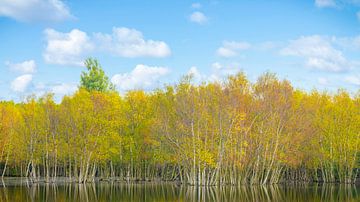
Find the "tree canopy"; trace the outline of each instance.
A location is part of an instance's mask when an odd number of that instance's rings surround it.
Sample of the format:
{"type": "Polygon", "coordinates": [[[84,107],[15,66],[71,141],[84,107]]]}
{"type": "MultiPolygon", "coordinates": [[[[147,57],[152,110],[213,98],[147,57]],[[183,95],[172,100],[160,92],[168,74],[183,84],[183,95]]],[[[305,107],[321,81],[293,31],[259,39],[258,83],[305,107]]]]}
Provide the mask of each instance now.
{"type": "Polygon", "coordinates": [[[115,90],[115,86],[110,82],[108,77],[107,77],[100,64],[97,59],[91,58],[87,58],[84,63],[87,69],[87,71],[83,71],[81,75],[80,86],[80,88],[84,88],[88,91],[92,91],[107,92],[115,90]]]}
{"type": "Polygon", "coordinates": [[[35,181],[44,178],[48,181],[54,180],[58,176],[64,176],[73,181],[81,182],[92,181],[97,177],[126,181],[175,180],[185,183],[204,186],[229,184],[233,185],[278,183],[284,181],[353,183],[360,172],[360,94],[352,95],[342,89],[332,94],[316,91],[309,92],[294,89],[288,80],[280,80],[273,74],[267,73],[259,77],[256,82],[250,82],[243,73],[231,76],[223,81],[206,82],[196,85],[192,83],[190,77],[185,77],[176,84],[151,92],[139,90],[128,91],[122,96],[116,92],[110,92],[112,87],[97,61],[89,58],[86,62],[89,72],[82,74],[82,88],[70,96],[65,96],[59,104],[55,103],[52,96],[45,96],[39,99],[33,98],[24,103],[0,102],[0,171],[3,175],[26,176],[35,181]]]}

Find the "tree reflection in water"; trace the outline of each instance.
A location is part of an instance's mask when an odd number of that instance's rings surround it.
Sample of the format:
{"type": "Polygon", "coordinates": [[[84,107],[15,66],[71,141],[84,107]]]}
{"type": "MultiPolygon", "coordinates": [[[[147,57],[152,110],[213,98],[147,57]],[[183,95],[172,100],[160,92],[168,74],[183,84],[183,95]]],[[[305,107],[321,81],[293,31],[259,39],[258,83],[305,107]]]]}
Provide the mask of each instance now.
{"type": "Polygon", "coordinates": [[[360,187],[352,185],[289,185],[267,186],[233,186],[211,187],[181,186],[165,183],[127,184],[116,182],[104,182],[83,184],[69,183],[44,184],[46,183],[31,184],[26,181],[19,183],[12,183],[8,184],[2,181],[0,184],[0,201],[8,202],[19,201],[79,201],[83,202],[94,201],[152,201],[157,202],[166,201],[331,201],[360,201],[360,187]]]}

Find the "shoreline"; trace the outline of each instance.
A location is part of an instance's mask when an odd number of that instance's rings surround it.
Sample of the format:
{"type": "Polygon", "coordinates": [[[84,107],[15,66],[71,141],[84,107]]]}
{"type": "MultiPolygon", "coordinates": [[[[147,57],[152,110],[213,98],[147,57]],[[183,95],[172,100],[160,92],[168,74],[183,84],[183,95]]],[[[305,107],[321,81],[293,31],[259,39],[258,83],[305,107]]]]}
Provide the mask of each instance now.
{"type": "Polygon", "coordinates": [[[240,187],[244,186],[248,187],[271,186],[287,186],[292,185],[296,186],[300,185],[311,186],[315,185],[322,186],[332,185],[339,186],[360,186],[360,178],[355,181],[355,183],[326,182],[319,182],[311,181],[313,182],[295,181],[283,181],[278,183],[268,184],[251,184],[247,183],[241,184],[233,184],[211,185],[201,185],[197,184],[195,185],[187,183],[183,183],[177,180],[132,180],[128,181],[123,179],[119,179],[101,178],[99,177],[94,179],[93,181],[81,182],[71,179],[67,177],[57,177],[56,179],[47,181],[44,177],[36,180],[26,177],[4,177],[0,179],[0,187],[8,186],[8,184],[13,185],[45,185],[50,184],[50,185],[73,184],[83,185],[92,184],[106,183],[111,184],[134,185],[152,185],[157,184],[161,185],[165,184],[169,184],[177,186],[198,187],[240,187]]]}

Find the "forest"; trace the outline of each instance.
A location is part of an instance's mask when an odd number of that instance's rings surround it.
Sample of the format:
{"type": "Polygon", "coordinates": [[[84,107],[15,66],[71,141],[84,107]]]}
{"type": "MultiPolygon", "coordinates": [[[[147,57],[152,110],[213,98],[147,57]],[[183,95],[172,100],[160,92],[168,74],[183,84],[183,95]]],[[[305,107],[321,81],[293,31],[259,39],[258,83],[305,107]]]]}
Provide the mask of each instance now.
{"type": "Polygon", "coordinates": [[[281,80],[271,73],[265,73],[258,78],[256,82],[250,82],[243,72],[229,76],[221,81],[211,81],[195,84],[192,80],[192,75],[186,75],[177,82],[149,92],[142,90],[133,90],[120,94],[111,83],[96,59],[89,58],[85,62],[87,70],[82,73],[79,88],[73,95],[63,97],[60,103],[55,101],[51,92],[41,97],[30,96],[24,102],[0,101],[0,175],[5,176],[27,177],[33,182],[54,182],[61,177],[73,182],[84,183],[98,180],[135,182],[142,181],[170,181],[199,186],[257,184],[273,184],[285,182],[295,182],[354,183],[360,174],[360,91],[352,94],[340,88],[337,92],[309,91],[294,88],[288,80],[281,80]]]}

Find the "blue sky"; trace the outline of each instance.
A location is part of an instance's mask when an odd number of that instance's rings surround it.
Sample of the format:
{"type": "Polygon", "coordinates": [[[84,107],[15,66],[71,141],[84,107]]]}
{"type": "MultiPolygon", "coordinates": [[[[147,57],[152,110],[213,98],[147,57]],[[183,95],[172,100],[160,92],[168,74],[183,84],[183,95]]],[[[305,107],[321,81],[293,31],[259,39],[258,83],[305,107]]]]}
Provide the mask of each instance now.
{"type": "Polygon", "coordinates": [[[249,0],[239,1],[232,0],[226,1],[215,0],[199,1],[121,1],[117,0],[97,1],[73,0],[0,0],[0,99],[21,101],[28,95],[34,94],[39,96],[46,92],[53,92],[59,100],[63,95],[73,93],[78,86],[80,74],[85,68],[82,62],[87,57],[94,57],[98,59],[111,80],[121,93],[131,89],[141,89],[150,90],[162,86],[166,83],[175,83],[183,74],[194,73],[195,82],[220,80],[239,71],[244,71],[251,81],[255,81],[258,76],[267,71],[275,73],[281,78],[285,78],[291,81],[295,87],[306,90],[318,89],[334,92],[340,87],[354,93],[360,88],[360,0],[336,0],[272,1],[249,0]]]}

